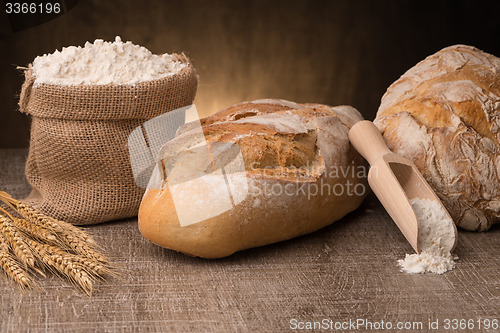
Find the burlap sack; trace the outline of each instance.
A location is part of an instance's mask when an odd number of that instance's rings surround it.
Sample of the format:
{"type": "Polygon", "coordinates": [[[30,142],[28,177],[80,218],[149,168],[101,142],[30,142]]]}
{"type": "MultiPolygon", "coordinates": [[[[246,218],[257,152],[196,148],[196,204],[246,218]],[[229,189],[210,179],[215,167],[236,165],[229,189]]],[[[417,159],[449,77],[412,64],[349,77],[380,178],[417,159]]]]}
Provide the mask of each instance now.
{"type": "Polygon", "coordinates": [[[127,140],[132,130],[146,121],[169,111],[191,104],[195,97],[197,86],[197,77],[193,68],[185,56],[177,56],[177,60],[189,64],[176,75],[133,85],[92,85],[66,86],[47,84],[34,84],[35,79],[31,69],[25,70],[25,81],[22,87],[19,105],[22,112],[32,115],[30,146],[26,169],[26,176],[33,189],[27,200],[37,208],[49,215],[78,225],[98,223],[137,215],[138,210],[144,190],[135,184],[130,164],[127,140]]]}

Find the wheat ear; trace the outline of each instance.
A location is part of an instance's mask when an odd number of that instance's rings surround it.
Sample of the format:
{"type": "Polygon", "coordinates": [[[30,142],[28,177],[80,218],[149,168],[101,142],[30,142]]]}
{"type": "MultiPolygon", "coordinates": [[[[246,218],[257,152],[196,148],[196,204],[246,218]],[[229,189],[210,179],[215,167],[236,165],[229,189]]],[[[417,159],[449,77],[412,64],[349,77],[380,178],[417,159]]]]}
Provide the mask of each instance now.
{"type": "MultiPolygon", "coordinates": [[[[11,197],[8,193],[0,191],[0,200],[23,218],[14,217],[6,210],[0,207],[0,223],[0,234],[3,240],[0,256],[0,262],[3,268],[11,278],[26,286],[32,282],[10,253],[10,249],[27,265],[32,262],[41,265],[61,276],[66,277],[90,296],[93,290],[93,281],[106,275],[117,276],[107,259],[99,253],[94,239],[84,231],[66,222],[55,219],[40,212],[30,205],[11,197]],[[27,260],[30,253],[33,260],[27,260]]],[[[36,267],[31,267],[31,269],[38,271],[36,267]]]]}
{"type": "Polygon", "coordinates": [[[12,221],[17,228],[29,236],[40,240],[46,242],[53,242],[57,241],[57,237],[52,232],[45,228],[36,225],[24,219],[18,218],[14,218],[12,221]]]}
{"type": "Polygon", "coordinates": [[[76,253],[89,259],[97,261],[103,263],[107,263],[108,261],[106,258],[91,246],[90,246],[79,238],[70,233],[66,233],[62,235],[64,238],[63,240],[70,250],[76,253]]]}
{"type": "Polygon", "coordinates": [[[72,234],[75,237],[93,246],[97,245],[96,244],[95,240],[83,230],[71,224],[64,221],[59,220],[51,218],[54,222],[58,224],[64,230],[68,233],[72,234]]]}
{"type": "Polygon", "coordinates": [[[99,252],[94,249],[94,246],[88,244],[96,244],[92,237],[88,235],[83,231],[66,222],[57,220],[37,211],[36,209],[29,205],[21,202],[12,202],[17,210],[24,218],[38,227],[45,228],[55,232],[58,238],[62,243],[66,244],[69,248],[77,253],[94,260],[97,260],[101,262],[107,262],[107,259],[102,256],[99,252]]]}
{"type": "Polygon", "coordinates": [[[65,251],[58,247],[47,244],[44,245],[44,250],[49,253],[57,255],[71,262],[76,266],[84,270],[92,276],[98,278],[102,278],[107,275],[116,275],[110,268],[106,266],[102,263],[97,261],[71,253],[65,251]]]}
{"type": "Polygon", "coordinates": [[[65,276],[82,289],[86,293],[90,296],[93,290],[93,284],[92,277],[77,263],[68,258],[66,254],[62,253],[63,251],[47,244],[43,244],[33,240],[28,240],[29,244],[38,255],[41,261],[47,266],[56,270],[60,274],[65,276]]]}
{"type": "Polygon", "coordinates": [[[94,239],[84,231],[76,227],[69,223],[55,219],[40,212],[30,205],[16,200],[11,200],[11,202],[19,213],[27,220],[37,226],[42,227],[59,234],[64,237],[65,236],[70,235],[73,240],[77,239],[91,246],[95,246],[96,243],[94,239]]]}
{"type": "Polygon", "coordinates": [[[26,271],[24,271],[14,258],[11,255],[9,249],[9,244],[1,232],[0,234],[0,265],[1,267],[9,277],[24,289],[26,288],[30,288],[31,284],[31,281],[26,271]]]}
{"type": "Polygon", "coordinates": [[[34,208],[32,206],[19,201],[12,202],[12,203],[21,216],[22,216],[28,221],[35,225],[35,226],[44,228],[57,233],[64,232],[63,228],[58,224],[53,221],[53,219],[39,212],[34,208]]]}
{"type": "Polygon", "coordinates": [[[7,242],[16,256],[18,260],[28,267],[34,267],[35,259],[33,254],[21,235],[14,226],[12,220],[0,214],[0,231],[7,242]]]}

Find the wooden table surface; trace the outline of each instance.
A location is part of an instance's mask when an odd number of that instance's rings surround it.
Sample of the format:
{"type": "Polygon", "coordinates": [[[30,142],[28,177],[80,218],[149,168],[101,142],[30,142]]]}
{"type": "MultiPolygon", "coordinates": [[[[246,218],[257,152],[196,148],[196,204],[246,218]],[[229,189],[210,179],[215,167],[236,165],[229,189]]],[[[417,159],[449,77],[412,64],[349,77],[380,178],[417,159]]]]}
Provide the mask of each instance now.
{"type": "MultiPolygon", "coordinates": [[[[500,329],[483,329],[488,320],[500,320],[500,230],[498,226],[485,233],[460,231],[456,254],[460,257],[456,269],[443,275],[411,275],[400,272],[396,262],[412,249],[374,196],[370,195],[359,209],[332,225],[312,234],[288,241],[242,252],[221,260],[205,260],[189,257],[154,245],[143,239],[138,230],[136,218],[89,227],[89,231],[115,262],[123,267],[121,278],[98,283],[93,296],[89,298],[66,282],[52,275],[40,280],[43,289],[23,292],[1,273],[0,331],[94,332],[143,332],[276,332],[301,331],[300,327],[318,322],[326,326],[313,331],[342,331],[339,325],[344,325],[344,331],[384,331],[391,323],[395,329],[398,323],[416,325],[412,332],[499,332],[500,329]],[[467,320],[473,329],[455,329],[446,329],[446,319],[467,320]],[[439,330],[429,330],[429,322],[437,322],[439,330]]],[[[20,198],[28,194],[29,186],[23,176],[26,150],[0,150],[0,189],[20,198]]]]}

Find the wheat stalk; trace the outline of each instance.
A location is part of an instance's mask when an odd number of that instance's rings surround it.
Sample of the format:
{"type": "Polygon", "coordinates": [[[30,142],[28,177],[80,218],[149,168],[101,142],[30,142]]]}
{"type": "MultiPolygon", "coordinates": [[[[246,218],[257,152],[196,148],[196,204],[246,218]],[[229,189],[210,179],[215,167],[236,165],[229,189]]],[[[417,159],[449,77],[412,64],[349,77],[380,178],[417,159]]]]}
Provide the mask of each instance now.
{"type": "Polygon", "coordinates": [[[76,227],[64,221],[57,220],[37,211],[36,209],[29,205],[21,202],[12,202],[19,213],[27,220],[37,227],[50,230],[54,232],[58,240],[77,253],[92,259],[102,262],[108,262],[95,248],[95,242],[92,237],[76,227]]]}
{"type": "Polygon", "coordinates": [[[24,271],[13,257],[11,256],[8,243],[2,233],[0,233],[0,265],[1,267],[11,279],[20,285],[23,289],[31,287],[31,281],[26,271],[24,271]]]}
{"type": "Polygon", "coordinates": [[[70,254],[65,256],[66,259],[72,260],[75,264],[79,264],[86,272],[97,278],[103,279],[106,276],[116,276],[116,274],[109,268],[101,263],[85,258],[70,254]]]}
{"type": "Polygon", "coordinates": [[[43,244],[33,240],[28,240],[29,244],[38,255],[41,261],[49,268],[54,268],[59,273],[69,278],[73,282],[80,287],[90,296],[93,289],[92,277],[87,274],[85,270],[80,267],[79,263],[75,262],[63,251],[47,244],[43,244]]]}
{"type": "Polygon", "coordinates": [[[36,209],[29,205],[19,201],[20,202],[11,202],[19,213],[22,216],[28,221],[38,227],[44,228],[57,233],[61,233],[65,230],[57,223],[53,221],[53,219],[37,211],[36,209]]]}
{"type": "Polygon", "coordinates": [[[78,238],[82,241],[93,246],[97,245],[96,244],[95,240],[83,230],[76,227],[69,223],[59,220],[48,217],[54,222],[60,226],[64,231],[64,233],[72,234],[74,237],[78,238]]]}
{"type": "Polygon", "coordinates": [[[0,230],[0,265],[9,277],[15,281],[23,288],[30,287],[32,282],[27,272],[20,267],[18,260],[27,267],[44,275],[36,266],[47,268],[55,273],[68,279],[90,296],[93,290],[93,281],[98,278],[102,279],[106,276],[117,276],[109,262],[97,249],[97,245],[91,236],[84,231],[66,222],[55,219],[40,212],[30,205],[11,197],[8,193],[0,191],[0,200],[11,210],[23,218],[15,217],[8,211],[0,206],[0,230]]]}
{"type": "Polygon", "coordinates": [[[21,235],[17,230],[12,223],[12,220],[0,214],[0,231],[3,235],[4,238],[10,246],[16,256],[25,266],[32,267],[34,266],[35,260],[34,256],[21,235]]]}
{"type": "Polygon", "coordinates": [[[19,201],[11,202],[19,213],[27,220],[38,227],[47,229],[58,234],[62,241],[66,241],[69,235],[71,239],[67,241],[75,242],[78,240],[86,244],[87,247],[92,247],[96,245],[95,241],[92,237],[82,230],[66,222],[55,219],[40,212],[30,205],[19,201]]]}
{"type": "Polygon", "coordinates": [[[27,235],[39,239],[40,241],[51,242],[56,242],[57,238],[54,233],[45,228],[36,225],[24,219],[19,218],[15,218],[11,221],[13,221],[16,227],[27,235]]]}
{"type": "Polygon", "coordinates": [[[43,251],[57,256],[63,258],[68,261],[72,263],[76,267],[78,267],[84,270],[89,274],[94,277],[98,278],[102,278],[107,275],[114,275],[113,271],[101,262],[92,259],[67,252],[58,247],[47,244],[43,244],[43,251]]]}
{"type": "Polygon", "coordinates": [[[69,247],[69,249],[80,255],[92,260],[94,260],[102,263],[106,263],[107,259],[96,250],[83,241],[78,237],[76,237],[72,234],[68,233],[64,233],[64,240],[65,244],[69,247]]]}

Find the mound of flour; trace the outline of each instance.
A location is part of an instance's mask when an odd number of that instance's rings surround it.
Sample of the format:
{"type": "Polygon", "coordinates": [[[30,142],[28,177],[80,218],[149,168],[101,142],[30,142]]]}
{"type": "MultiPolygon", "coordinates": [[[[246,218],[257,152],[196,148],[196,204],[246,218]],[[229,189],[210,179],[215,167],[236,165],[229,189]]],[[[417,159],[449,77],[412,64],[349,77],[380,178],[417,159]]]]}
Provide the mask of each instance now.
{"type": "Polygon", "coordinates": [[[419,237],[418,241],[421,254],[406,254],[405,260],[397,260],[403,271],[407,273],[434,273],[441,274],[454,268],[455,266],[454,258],[451,253],[455,243],[455,232],[453,222],[446,213],[438,202],[424,199],[411,199],[410,202],[418,220],[419,237]]]}
{"type": "Polygon", "coordinates": [[[36,57],[33,63],[33,72],[35,76],[35,84],[40,83],[68,85],[88,85],[121,84],[131,84],[166,77],[177,73],[187,65],[175,60],[168,54],[158,55],[152,54],[147,48],[134,44],[129,41],[124,43],[118,35],[113,42],[108,42],[98,39],[92,43],[88,42],[82,47],[69,46],[64,48],[60,51],[56,50],[54,53],[36,57]]]}

